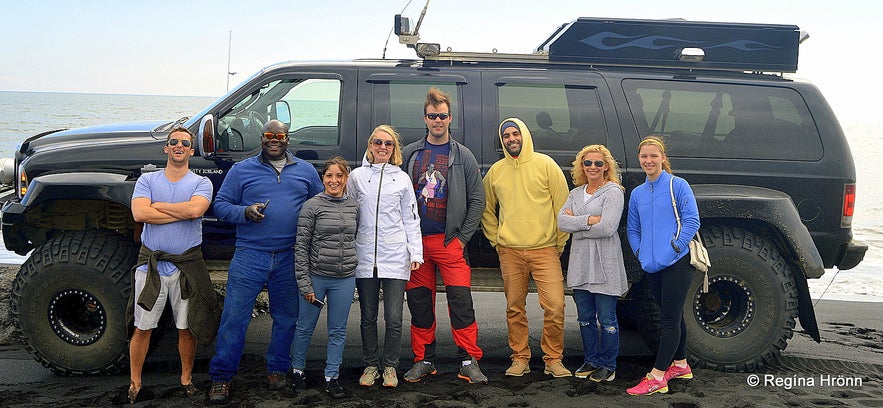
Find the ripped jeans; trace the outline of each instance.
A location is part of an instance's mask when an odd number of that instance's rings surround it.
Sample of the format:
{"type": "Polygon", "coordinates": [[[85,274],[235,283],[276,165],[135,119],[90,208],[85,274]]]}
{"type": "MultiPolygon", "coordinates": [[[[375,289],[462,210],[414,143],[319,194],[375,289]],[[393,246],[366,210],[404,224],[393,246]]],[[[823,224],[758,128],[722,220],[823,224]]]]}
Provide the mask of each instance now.
{"type": "Polygon", "coordinates": [[[585,290],[573,289],[573,296],[577,309],[578,319],[584,351],[584,362],[598,368],[604,368],[615,372],[619,346],[619,330],[616,311],[617,296],[613,296],[594,293],[585,290]]]}

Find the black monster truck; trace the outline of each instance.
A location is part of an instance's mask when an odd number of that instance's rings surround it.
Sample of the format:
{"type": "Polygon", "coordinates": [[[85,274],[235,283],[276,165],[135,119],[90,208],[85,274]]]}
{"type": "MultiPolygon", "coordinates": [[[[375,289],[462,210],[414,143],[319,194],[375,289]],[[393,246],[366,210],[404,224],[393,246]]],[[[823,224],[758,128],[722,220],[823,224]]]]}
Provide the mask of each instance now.
{"type": "MultiPolygon", "coordinates": [[[[47,132],[27,138],[0,171],[15,193],[2,208],[2,236],[9,251],[30,255],[14,279],[11,309],[20,338],[39,362],[61,375],[119,372],[127,363],[127,332],[131,324],[125,315],[140,230],[129,209],[134,183],[141,174],[165,163],[161,147],[171,127],[181,124],[197,134],[196,154],[191,161],[192,172],[210,177],[217,189],[232,164],[259,152],[261,126],[272,118],[289,124],[291,147],[297,156],[316,165],[336,153],[359,164],[371,128],[384,122],[397,127],[406,143],[425,135],[421,107],[428,87],[435,86],[453,96],[452,135],[474,152],[484,171],[503,155],[495,134],[501,118],[518,116],[530,126],[537,149],[550,155],[568,172],[575,153],[585,144],[604,143],[620,162],[627,192],[645,180],[636,158],[639,139],[651,133],[665,137],[676,173],[692,183],[700,209],[703,238],[711,256],[710,293],[700,294],[697,276],[684,309],[688,324],[688,348],[692,362],[724,370],[755,370],[777,359],[799,320],[804,331],[818,340],[819,336],[806,279],[821,277],[825,268],[849,269],[861,262],[867,247],[851,238],[856,176],[848,144],[832,111],[814,85],[787,77],[796,70],[799,33],[797,26],[581,18],[561,27],[532,54],[442,53],[438,44],[417,43],[417,35],[399,24],[397,34],[421,56],[413,60],[358,60],[347,62],[287,62],[265,68],[191,118],[172,122],[146,122],[47,132]]],[[[620,303],[622,327],[639,329],[651,346],[658,335],[657,312],[649,298],[634,256],[626,255],[632,289],[620,303]]],[[[204,250],[215,280],[223,282],[234,239],[234,227],[218,221],[210,211],[204,218],[204,250]]],[[[502,291],[496,255],[479,232],[468,245],[475,290],[502,291]]]]}

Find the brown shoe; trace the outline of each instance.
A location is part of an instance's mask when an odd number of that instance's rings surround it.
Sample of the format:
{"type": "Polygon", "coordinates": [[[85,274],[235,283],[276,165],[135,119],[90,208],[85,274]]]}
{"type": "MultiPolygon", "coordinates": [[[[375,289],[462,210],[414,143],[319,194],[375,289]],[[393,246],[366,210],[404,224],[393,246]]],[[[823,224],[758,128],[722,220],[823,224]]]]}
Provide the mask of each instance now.
{"type": "Polygon", "coordinates": [[[286,375],[285,373],[275,373],[273,374],[267,374],[268,385],[269,390],[280,390],[286,387],[287,384],[286,375]]]}
{"type": "Polygon", "coordinates": [[[505,375],[508,376],[512,376],[519,377],[531,372],[528,363],[522,360],[513,360],[511,366],[506,370],[505,375]]]}
{"type": "Polygon", "coordinates": [[[556,378],[565,377],[572,377],[573,375],[563,364],[559,359],[550,363],[545,366],[544,374],[549,374],[556,378]]]}
{"type": "Polygon", "coordinates": [[[231,382],[222,382],[214,381],[208,394],[209,404],[226,404],[229,400],[230,388],[231,382]]]}

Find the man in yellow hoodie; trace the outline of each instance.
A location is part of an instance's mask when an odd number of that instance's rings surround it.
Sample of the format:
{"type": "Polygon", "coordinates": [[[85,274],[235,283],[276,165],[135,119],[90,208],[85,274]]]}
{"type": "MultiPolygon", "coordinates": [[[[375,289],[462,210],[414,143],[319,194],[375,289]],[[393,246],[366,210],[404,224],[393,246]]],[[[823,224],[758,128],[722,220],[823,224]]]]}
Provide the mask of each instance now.
{"type": "Polygon", "coordinates": [[[506,372],[506,376],[521,376],[530,372],[529,363],[531,357],[527,316],[525,307],[529,278],[533,278],[536,285],[540,304],[544,311],[541,345],[544,355],[545,373],[558,377],[568,377],[573,374],[560,362],[563,354],[564,300],[563,275],[560,258],[569,235],[557,230],[557,215],[567,198],[569,191],[563,172],[551,157],[535,151],[529,130],[522,120],[508,117],[500,124],[498,136],[504,149],[505,157],[492,165],[483,180],[486,202],[482,218],[482,226],[485,235],[498,252],[507,303],[508,342],[512,352],[512,364],[506,372]]]}

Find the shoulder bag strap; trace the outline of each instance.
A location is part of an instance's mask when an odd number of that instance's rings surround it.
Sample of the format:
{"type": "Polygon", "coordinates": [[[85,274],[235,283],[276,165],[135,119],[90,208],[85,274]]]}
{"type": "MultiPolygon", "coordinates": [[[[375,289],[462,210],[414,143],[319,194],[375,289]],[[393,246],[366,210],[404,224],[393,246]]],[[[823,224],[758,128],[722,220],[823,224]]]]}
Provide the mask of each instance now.
{"type": "Polygon", "coordinates": [[[680,231],[682,227],[681,221],[679,215],[678,209],[677,209],[675,197],[673,193],[673,184],[674,176],[671,176],[669,185],[670,191],[671,201],[676,218],[678,227],[675,239],[676,241],[679,237],[680,231]]]}

